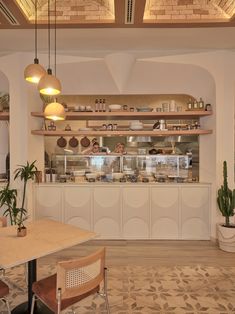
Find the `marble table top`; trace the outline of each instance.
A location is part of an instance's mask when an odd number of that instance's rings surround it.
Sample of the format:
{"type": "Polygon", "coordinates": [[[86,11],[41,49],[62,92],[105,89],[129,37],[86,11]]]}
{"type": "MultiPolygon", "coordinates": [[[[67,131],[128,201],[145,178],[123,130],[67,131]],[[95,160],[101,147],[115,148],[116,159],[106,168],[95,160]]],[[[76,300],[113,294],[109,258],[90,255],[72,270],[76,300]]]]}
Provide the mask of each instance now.
{"type": "Polygon", "coordinates": [[[24,237],[17,237],[17,233],[16,226],[12,226],[0,228],[0,268],[7,269],[24,263],[59,251],[89,240],[95,237],[95,233],[67,224],[62,223],[46,219],[38,220],[24,224],[27,226],[27,235],[24,237]]]}

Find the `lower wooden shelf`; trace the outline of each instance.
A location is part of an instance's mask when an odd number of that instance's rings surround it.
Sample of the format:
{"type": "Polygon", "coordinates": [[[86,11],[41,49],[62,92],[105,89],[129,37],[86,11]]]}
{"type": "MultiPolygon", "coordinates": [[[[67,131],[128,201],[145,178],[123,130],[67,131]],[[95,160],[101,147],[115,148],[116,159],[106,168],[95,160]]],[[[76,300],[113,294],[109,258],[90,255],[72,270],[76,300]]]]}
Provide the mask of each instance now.
{"type": "Polygon", "coordinates": [[[36,130],[32,130],[31,133],[35,135],[48,136],[101,136],[105,137],[114,136],[150,136],[154,137],[161,136],[184,135],[202,135],[211,134],[213,130],[194,129],[196,130],[184,130],[160,131],[143,131],[145,130],[133,131],[130,130],[126,131],[91,131],[93,130],[85,131],[70,131],[58,130],[54,131],[36,130]]]}

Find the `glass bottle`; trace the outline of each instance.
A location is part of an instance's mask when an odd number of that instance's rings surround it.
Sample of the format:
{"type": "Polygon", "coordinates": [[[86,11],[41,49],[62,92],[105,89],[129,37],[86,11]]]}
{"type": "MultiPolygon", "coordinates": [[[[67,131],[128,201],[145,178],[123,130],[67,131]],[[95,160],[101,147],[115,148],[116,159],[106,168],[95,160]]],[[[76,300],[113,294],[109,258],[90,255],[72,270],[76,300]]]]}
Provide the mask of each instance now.
{"type": "Polygon", "coordinates": [[[102,110],[104,112],[106,112],[106,103],[105,99],[103,99],[103,103],[102,110]]]}
{"type": "Polygon", "coordinates": [[[204,100],[203,102],[202,98],[200,98],[199,103],[199,109],[204,110],[204,100]]]}
{"type": "Polygon", "coordinates": [[[188,110],[192,110],[192,102],[191,98],[190,98],[187,104],[187,106],[188,110]]]}
{"type": "Polygon", "coordinates": [[[98,100],[97,98],[95,101],[95,112],[98,112],[99,109],[98,100]]]}
{"type": "Polygon", "coordinates": [[[195,98],[193,105],[193,109],[198,109],[198,103],[196,99],[195,98]]]}

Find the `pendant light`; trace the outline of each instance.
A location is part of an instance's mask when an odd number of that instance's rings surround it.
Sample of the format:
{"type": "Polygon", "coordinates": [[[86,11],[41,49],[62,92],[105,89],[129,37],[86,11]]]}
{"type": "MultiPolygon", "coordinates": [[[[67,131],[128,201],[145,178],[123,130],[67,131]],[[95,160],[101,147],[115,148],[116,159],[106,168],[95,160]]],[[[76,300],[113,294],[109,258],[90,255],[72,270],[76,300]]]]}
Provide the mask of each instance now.
{"type": "MultiPolygon", "coordinates": [[[[50,67],[50,0],[48,0],[48,67],[47,74],[44,75],[40,80],[38,85],[38,89],[41,94],[48,95],[57,95],[61,93],[61,85],[60,81],[55,77],[57,76],[52,75],[52,71],[50,67]]],[[[55,54],[56,56],[56,52],[55,50],[55,54]]]]}
{"type": "Polygon", "coordinates": [[[34,63],[27,66],[24,71],[24,77],[26,81],[37,84],[41,78],[41,77],[45,75],[46,73],[45,69],[39,64],[39,60],[37,56],[37,0],[35,0],[35,41],[35,54],[34,63]]]}
{"type": "MultiPolygon", "coordinates": [[[[47,105],[44,111],[44,114],[45,118],[56,121],[63,120],[65,120],[65,110],[63,105],[56,101],[58,100],[56,98],[55,101],[47,105]]],[[[55,24],[54,22],[55,38],[55,66],[54,68],[55,72],[55,76],[56,74],[56,21],[57,15],[56,17],[57,12],[56,5],[56,0],[55,1],[54,3],[55,7],[54,11],[55,13],[55,24]]]]}

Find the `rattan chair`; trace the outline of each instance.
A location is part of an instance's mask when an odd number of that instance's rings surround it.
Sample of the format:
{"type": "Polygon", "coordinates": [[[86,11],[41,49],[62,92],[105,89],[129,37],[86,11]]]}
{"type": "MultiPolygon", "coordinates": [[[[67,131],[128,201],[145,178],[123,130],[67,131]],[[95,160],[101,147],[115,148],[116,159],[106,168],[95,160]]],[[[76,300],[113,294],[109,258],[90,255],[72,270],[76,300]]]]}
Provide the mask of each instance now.
{"type": "Polygon", "coordinates": [[[39,299],[51,310],[55,313],[59,314],[63,310],[92,294],[97,293],[104,298],[107,312],[108,314],[110,313],[107,292],[107,270],[105,267],[105,248],[103,248],[89,256],[73,260],[64,261],[57,263],[57,273],[54,275],[38,281],[34,283],[32,289],[34,294],[32,301],[31,314],[33,314],[34,310],[35,301],[39,299]],[[100,290],[100,285],[103,280],[103,290],[101,294],[100,290]]]}
{"type": "Polygon", "coordinates": [[[11,312],[10,308],[9,303],[6,297],[9,293],[9,288],[7,284],[5,284],[1,279],[0,282],[0,300],[4,302],[6,305],[8,313],[10,314],[11,312]]]}

